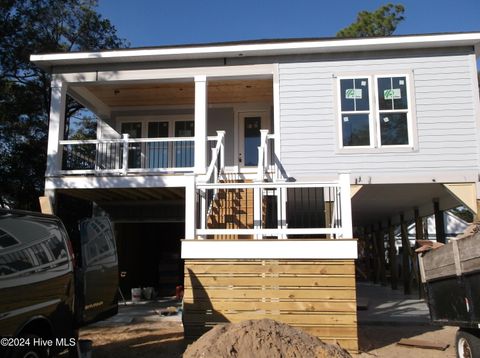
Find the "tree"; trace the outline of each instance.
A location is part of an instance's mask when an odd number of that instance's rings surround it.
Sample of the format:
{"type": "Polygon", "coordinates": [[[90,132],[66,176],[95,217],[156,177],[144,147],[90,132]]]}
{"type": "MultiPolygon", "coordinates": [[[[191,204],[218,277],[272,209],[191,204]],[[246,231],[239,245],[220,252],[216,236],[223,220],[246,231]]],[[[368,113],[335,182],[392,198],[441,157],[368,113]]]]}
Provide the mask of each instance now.
{"type": "Polygon", "coordinates": [[[357,16],[356,22],[337,32],[336,36],[339,37],[353,38],[362,37],[388,36],[392,35],[396,29],[399,23],[405,19],[403,15],[405,9],[403,5],[389,3],[372,12],[364,11],[359,12],[357,16]]]}
{"type": "MultiPolygon", "coordinates": [[[[29,60],[29,54],[78,51],[91,51],[124,47],[128,46],[127,42],[117,36],[115,27],[106,19],[96,12],[97,0],[1,0],[0,5],[0,89],[0,206],[34,210],[38,208],[38,196],[42,195],[46,160],[47,131],[50,102],[50,75],[31,64],[29,60]]],[[[70,98],[67,104],[66,117],[72,116],[83,107],[70,98]]]]}

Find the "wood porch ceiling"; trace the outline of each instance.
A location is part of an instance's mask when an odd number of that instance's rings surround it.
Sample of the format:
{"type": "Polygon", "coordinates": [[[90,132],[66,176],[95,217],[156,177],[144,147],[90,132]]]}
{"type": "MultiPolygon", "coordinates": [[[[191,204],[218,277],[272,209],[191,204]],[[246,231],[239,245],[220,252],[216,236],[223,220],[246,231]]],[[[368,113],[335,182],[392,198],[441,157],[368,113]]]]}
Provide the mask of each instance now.
{"type": "Polygon", "coordinates": [[[132,201],[141,202],[156,201],[183,200],[185,196],[183,188],[125,188],[107,189],[104,188],[100,189],[63,189],[57,190],[61,193],[81,199],[90,201],[101,202],[121,202],[132,201]]]}
{"type": "MultiPolygon", "coordinates": [[[[160,83],[113,85],[109,84],[95,85],[88,85],[84,87],[105,104],[110,107],[156,106],[161,105],[194,105],[194,82],[182,82],[180,83],[160,83]]],[[[230,81],[208,81],[208,104],[235,103],[268,102],[272,102],[273,98],[273,87],[272,80],[234,80],[230,81]]]]}

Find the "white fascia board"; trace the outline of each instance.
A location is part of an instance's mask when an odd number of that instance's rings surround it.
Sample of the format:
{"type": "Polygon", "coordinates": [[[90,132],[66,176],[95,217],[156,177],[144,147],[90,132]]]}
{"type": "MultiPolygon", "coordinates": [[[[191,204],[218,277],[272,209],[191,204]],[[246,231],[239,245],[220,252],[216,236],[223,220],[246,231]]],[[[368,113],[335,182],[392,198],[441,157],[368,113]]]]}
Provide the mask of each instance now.
{"type": "Polygon", "coordinates": [[[105,189],[128,188],[151,188],[184,187],[191,184],[194,179],[194,175],[164,175],[162,176],[148,175],[129,176],[79,176],[57,177],[47,177],[45,181],[45,189],[51,190],[58,189],[105,189]]]}
{"type": "Polygon", "coordinates": [[[183,240],[181,244],[181,255],[182,259],[357,259],[357,241],[350,239],[340,239],[336,240],[326,239],[324,240],[227,240],[223,241],[217,240],[183,240]]]}
{"type": "Polygon", "coordinates": [[[103,63],[136,62],[217,58],[247,56],[260,56],[317,53],[384,50],[424,48],[459,46],[474,46],[480,44],[480,32],[474,33],[442,34],[373,38],[318,40],[312,40],[285,42],[230,44],[219,44],[213,45],[158,48],[129,49],[98,52],[57,53],[55,54],[31,55],[30,60],[39,66],[45,68],[54,66],[103,63]]]}

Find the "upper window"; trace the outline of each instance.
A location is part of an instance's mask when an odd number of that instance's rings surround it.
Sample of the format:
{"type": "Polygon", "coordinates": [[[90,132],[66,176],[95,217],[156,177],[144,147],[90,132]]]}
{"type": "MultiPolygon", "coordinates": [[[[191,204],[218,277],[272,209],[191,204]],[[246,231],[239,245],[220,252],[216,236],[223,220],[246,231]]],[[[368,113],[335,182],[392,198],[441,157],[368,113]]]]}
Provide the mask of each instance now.
{"type": "Polygon", "coordinates": [[[380,132],[380,146],[391,145],[409,145],[408,124],[408,103],[406,77],[377,77],[378,116],[380,132]]]}
{"type": "Polygon", "coordinates": [[[370,146],[370,126],[369,122],[370,114],[369,91],[369,83],[368,78],[359,78],[355,79],[340,79],[341,105],[342,138],[343,146],[370,146]]]}
{"type": "Polygon", "coordinates": [[[374,78],[370,76],[354,78],[343,78],[339,80],[341,147],[378,147],[411,146],[409,103],[407,76],[378,76],[374,78]]]}

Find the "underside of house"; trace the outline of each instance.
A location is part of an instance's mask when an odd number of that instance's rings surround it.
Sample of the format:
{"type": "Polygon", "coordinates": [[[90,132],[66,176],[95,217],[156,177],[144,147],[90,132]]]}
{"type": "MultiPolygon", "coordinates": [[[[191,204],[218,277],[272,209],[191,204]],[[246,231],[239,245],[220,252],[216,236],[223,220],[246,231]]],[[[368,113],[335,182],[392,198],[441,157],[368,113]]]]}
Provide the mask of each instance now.
{"type": "MultiPolygon", "coordinates": [[[[318,108],[318,103],[334,103],[335,67],[343,66],[350,72],[375,60],[382,71],[385,59],[400,58],[401,65],[446,52],[458,62],[474,59],[471,43],[479,40],[457,40],[455,50],[447,49],[449,42],[434,36],[427,39],[400,40],[382,48],[361,40],[337,53],[321,41],[316,49],[300,41],[288,51],[280,49],[286,44],[271,44],[276,50],[256,44],[232,44],[203,47],[144,49],[143,55],[131,50],[72,56],[37,55],[31,59],[38,65],[53,72],[46,192],[56,206],[57,214],[73,222],[75,217],[90,210],[90,215],[109,215],[115,227],[123,293],[134,287],[153,287],[163,295],[173,295],[177,285],[185,286],[184,335],[193,340],[215,324],[267,317],[300,327],[329,342],[337,342],[352,352],[358,350],[355,275],[385,281],[387,275],[397,277],[394,231],[398,225],[403,229],[412,220],[421,225],[421,218],[447,210],[462,205],[477,212],[478,152],[447,159],[457,164],[444,171],[441,166],[429,168],[419,159],[396,160],[400,155],[376,151],[353,155],[333,149],[329,158],[322,145],[335,145],[335,110],[318,108]],[[96,138],[71,138],[66,135],[65,107],[68,95],[96,115],[96,138]],[[412,54],[394,52],[410,46],[412,54]]],[[[444,138],[422,142],[420,110],[417,103],[416,146],[429,146],[430,154],[444,138]]],[[[404,239],[404,268],[413,260],[410,243],[404,239]]],[[[414,69],[417,80],[432,64],[414,69]]],[[[413,275],[403,271],[404,285],[413,275]]],[[[335,40],[340,48],[348,43],[339,40],[335,40]]],[[[406,148],[413,154],[420,149],[406,148]]]]}

